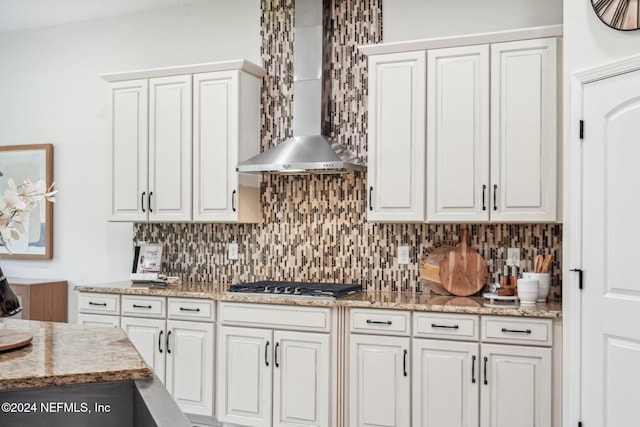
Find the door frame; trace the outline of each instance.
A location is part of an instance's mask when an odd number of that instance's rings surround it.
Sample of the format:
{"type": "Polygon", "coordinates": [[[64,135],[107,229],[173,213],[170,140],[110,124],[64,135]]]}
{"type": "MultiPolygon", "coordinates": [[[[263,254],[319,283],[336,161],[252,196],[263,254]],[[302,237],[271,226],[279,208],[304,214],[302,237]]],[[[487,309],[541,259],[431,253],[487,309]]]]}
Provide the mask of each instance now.
{"type": "Polygon", "coordinates": [[[563,205],[569,209],[564,209],[563,220],[564,225],[563,252],[563,410],[563,426],[576,426],[581,419],[581,336],[582,296],[578,286],[578,278],[576,273],[569,271],[575,268],[582,268],[581,237],[582,221],[581,213],[582,199],[582,146],[580,138],[579,123],[583,118],[583,106],[585,85],[600,80],[640,70],[640,55],[635,55],[574,73],[569,77],[570,89],[570,110],[565,125],[568,129],[568,137],[565,141],[563,150],[565,191],[563,205]]]}

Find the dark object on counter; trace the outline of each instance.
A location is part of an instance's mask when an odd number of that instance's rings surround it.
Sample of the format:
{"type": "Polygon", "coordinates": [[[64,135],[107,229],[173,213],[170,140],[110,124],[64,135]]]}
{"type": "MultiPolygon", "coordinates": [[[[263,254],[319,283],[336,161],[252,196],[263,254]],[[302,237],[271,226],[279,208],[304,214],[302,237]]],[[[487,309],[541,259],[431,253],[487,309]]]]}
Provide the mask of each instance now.
{"type": "Polygon", "coordinates": [[[20,312],[22,308],[18,299],[16,295],[10,287],[6,278],[2,271],[0,267],[0,317],[12,316],[20,312]]]}
{"type": "Polygon", "coordinates": [[[350,294],[361,291],[363,287],[359,284],[343,284],[321,283],[299,282],[275,281],[259,281],[232,285],[228,288],[228,292],[233,293],[279,296],[297,296],[338,298],[350,294]]]}

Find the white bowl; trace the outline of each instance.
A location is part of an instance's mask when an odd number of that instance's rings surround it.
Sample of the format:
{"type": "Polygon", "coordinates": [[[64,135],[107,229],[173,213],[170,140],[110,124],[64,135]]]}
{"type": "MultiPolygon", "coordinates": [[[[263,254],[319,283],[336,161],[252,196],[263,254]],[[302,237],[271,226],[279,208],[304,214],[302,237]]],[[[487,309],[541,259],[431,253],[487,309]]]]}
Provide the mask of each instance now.
{"type": "Polygon", "coordinates": [[[517,294],[521,304],[535,304],[538,297],[539,280],[527,279],[522,278],[517,280],[517,294]]]}
{"type": "Polygon", "coordinates": [[[523,274],[523,278],[526,279],[538,280],[539,284],[537,302],[546,302],[549,293],[550,287],[550,273],[541,273],[525,272],[523,274]]]}

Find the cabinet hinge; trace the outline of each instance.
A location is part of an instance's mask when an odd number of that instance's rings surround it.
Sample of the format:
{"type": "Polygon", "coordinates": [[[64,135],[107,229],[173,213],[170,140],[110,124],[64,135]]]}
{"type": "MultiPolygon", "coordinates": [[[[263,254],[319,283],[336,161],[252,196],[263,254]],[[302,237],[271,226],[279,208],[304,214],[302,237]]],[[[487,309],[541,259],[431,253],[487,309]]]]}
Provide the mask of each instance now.
{"type": "Polygon", "coordinates": [[[584,139],[584,120],[580,120],[579,125],[579,137],[581,140],[584,139]]]}
{"type": "Polygon", "coordinates": [[[578,274],[578,281],[579,289],[583,290],[583,270],[581,269],[572,269],[569,271],[573,272],[577,272],[578,274]]]}

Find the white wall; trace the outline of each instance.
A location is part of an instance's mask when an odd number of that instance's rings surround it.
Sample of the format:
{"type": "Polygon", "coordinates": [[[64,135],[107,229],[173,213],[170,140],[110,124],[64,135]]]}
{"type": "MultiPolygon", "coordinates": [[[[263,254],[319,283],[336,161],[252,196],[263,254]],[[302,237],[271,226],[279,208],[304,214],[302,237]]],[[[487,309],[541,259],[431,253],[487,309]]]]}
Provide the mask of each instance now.
{"type": "MultiPolygon", "coordinates": [[[[71,285],[103,283],[109,281],[127,279],[132,259],[133,224],[107,222],[108,199],[107,85],[98,75],[102,73],[243,58],[260,64],[260,0],[212,0],[204,4],[34,30],[0,34],[0,145],[54,143],[54,175],[59,196],[54,208],[54,259],[49,261],[31,260],[12,260],[9,254],[0,258],[0,266],[8,277],[66,279],[71,285]]],[[[75,322],[76,300],[74,292],[70,291],[69,321],[75,322]]]]}
{"type": "Polygon", "coordinates": [[[388,42],[497,31],[562,23],[562,0],[438,0],[383,0],[383,41],[388,42]]]}

